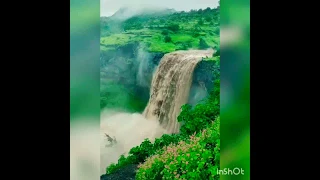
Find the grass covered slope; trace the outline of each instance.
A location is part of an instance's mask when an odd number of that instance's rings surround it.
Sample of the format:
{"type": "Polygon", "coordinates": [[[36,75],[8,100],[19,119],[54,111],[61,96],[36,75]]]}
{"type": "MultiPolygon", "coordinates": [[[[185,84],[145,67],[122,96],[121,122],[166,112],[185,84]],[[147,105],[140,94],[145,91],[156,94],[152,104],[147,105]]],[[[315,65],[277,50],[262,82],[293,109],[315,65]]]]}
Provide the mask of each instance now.
{"type": "Polygon", "coordinates": [[[193,10],[189,12],[175,12],[148,14],[140,14],[123,21],[118,22],[109,18],[104,18],[101,22],[101,38],[100,42],[102,51],[113,50],[120,46],[135,42],[145,43],[149,52],[158,52],[165,53],[192,48],[197,49],[204,49],[210,47],[219,47],[219,41],[220,9],[218,8],[214,9],[208,8],[207,9],[193,10]]]}

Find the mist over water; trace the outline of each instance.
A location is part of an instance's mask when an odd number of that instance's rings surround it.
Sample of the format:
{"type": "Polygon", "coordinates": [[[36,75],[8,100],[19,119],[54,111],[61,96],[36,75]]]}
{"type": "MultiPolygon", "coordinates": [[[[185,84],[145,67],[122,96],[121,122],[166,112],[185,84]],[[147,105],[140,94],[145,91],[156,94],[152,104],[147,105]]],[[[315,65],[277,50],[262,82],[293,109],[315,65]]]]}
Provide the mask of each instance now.
{"type": "MultiPolygon", "coordinates": [[[[201,83],[193,83],[193,72],[198,63],[205,57],[212,57],[213,51],[212,49],[209,50],[198,50],[178,51],[167,54],[162,58],[159,65],[155,70],[152,80],[150,91],[150,99],[143,113],[130,113],[106,110],[101,114],[100,127],[101,147],[100,145],[101,158],[100,174],[106,174],[106,168],[112,163],[116,163],[121,155],[127,155],[130,149],[141,144],[147,137],[152,142],[156,138],[160,137],[164,134],[179,133],[180,124],[177,121],[181,106],[185,104],[189,101],[191,104],[195,104],[206,96],[207,92],[201,83]],[[117,143],[109,147],[110,143],[104,133],[116,139],[117,143]]],[[[139,70],[137,78],[140,85],[146,85],[147,81],[143,81],[142,71],[146,69],[148,61],[147,55],[140,51],[142,60],[139,70]]]]}
{"type": "Polygon", "coordinates": [[[74,123],[70,124],[70,180],[87,180],[98,179],[100,163],[99,145],[101,142],[99,139],[99,132],[97,131],[99,127],[97,123],[97,119],[93,118],[82,118],[80,119],[76,119],[74,123]]]}
{"type": "Polygon", "coordinates": [[[207,89],[203,84],[198,84],[200,85],[196,84],[198,85],[192,85],[192,87],[190,88],[188,104],[192,105],[190,106],[195,106],[197,104],[202,100],[206,98],[209,94],[209,93],[207,89]]]}
{"type": "Polygon", "coordinates": [[[101,160],[100,173],[104,175],[106,171],[106,167],[112,163],[116,163],[121,155],[127,155],[127,154],[131,148],[140,145],[144,139],[148,138],[152,141],[156,138],[161,136],[165,132],[163,128],[160,126],[158,121],[150,121],[144,118],[141,114],[137,113],[132,114],[123,112],[104,112],[101,117],[101,123],[100,128],[101,144],[100,148],[101,156],[101,160]],[[111,137],[116,139],[117,143],[110,147],[107,146],[110,144],[105,135],[106,132],[111,137]]]}
{"type": "Polygon", "coordinates": [[[155,65],[151,62],[152,58],[150,53],[146,52],[144,49],[144,45],[142,45],[140,44],[138,49],[137,52],[137,60],[139,60],[138,65],[139,63],[138,70],[136,80],[137,80],[137,84],[142,87],[146,87],[150,88],[151,77],[150,79],[148,76],[148,74],[150,74],[154,68],[155,65]]]}

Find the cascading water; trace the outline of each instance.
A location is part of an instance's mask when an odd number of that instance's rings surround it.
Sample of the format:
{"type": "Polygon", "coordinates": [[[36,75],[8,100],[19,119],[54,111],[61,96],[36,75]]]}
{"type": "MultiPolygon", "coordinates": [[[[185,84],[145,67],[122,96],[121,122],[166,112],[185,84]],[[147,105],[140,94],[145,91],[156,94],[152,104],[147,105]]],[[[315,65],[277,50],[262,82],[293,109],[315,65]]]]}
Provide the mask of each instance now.
{"type": "Polygon", "coordinates": [[[187,103],[192,82],[193,73],[196,66],[202,59],[204,57],[212,57],[213,50],[190,50],[188,51],[178,51],[171,53],[167,54],[161,59],[160,64],[157,69],[153,77],[150,93],[150,98],[148,104],[143,113],[146,119],[153,120],[158,120],[162,127],[166,129],[166,133],[178,133],[179,131],[180,125],[177,120],[178,114],[179,116],[181,106],[187,103]]]}

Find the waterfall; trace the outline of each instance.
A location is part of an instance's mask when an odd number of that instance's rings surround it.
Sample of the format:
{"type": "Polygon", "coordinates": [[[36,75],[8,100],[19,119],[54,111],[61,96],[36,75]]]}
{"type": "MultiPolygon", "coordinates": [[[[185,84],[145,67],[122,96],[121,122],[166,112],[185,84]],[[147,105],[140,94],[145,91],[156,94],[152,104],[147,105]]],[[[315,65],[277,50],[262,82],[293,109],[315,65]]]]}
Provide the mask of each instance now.
{"type": "Polygon", "coordinates": [[[212,57],[213,53],[212,49],[208,50],[198,50],[178,51],[166,54],[161,60],[159,65],[153,77],[150,92],[150,98],[146,108],[143,113],[146,119],[159,121],[162,127],[166,129],[167,133],[178,133],[179,131],[180,125],[177,120],[178,115],[180,114],[180,110],[181,106],[187,103],[192,82],[193,77],[193,73],[196,66],[204,57],[212,57]]]}

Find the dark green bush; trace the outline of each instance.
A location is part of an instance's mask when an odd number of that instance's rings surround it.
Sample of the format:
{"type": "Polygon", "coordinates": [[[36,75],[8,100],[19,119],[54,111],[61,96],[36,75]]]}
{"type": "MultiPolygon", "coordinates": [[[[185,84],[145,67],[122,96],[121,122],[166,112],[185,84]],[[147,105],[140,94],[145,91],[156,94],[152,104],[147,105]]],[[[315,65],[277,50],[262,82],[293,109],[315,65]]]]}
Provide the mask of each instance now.
{"type": "Polygon", "coordinates": [[[201,18],[198,22],[199,25],[203,25],[204,23],[204,22],[201,18]]]}
{"type": "Polygon", "coordinates": [[[169,31],[168,30],[164,30],[160,33],[165,36],[169,35],[169,31]]]}
{"type": "Polygon", "coordinates": [[[199,48],[201,49],[205,49],[209,48],[209,46],[203,38],[200,38],[199,41],[199,48]]]}
{"type": "Polygon", "coordinates": [[[208,22],[211,22],[212,20],[213,19],[209,16],[208,16],[204,19],[208,22]]]}
{"type": "Polygon", "coordinates": [[[167,43],[172,41],[171,37],[169,36],[165,36],[164,42],[165,41],[167,43]]]}
{"type": "Polygon", "coordinates": [[[178,24],[172,24],[168,25],[167,29],[172,31],[175,32],[179,31],[180,27],[178,24]]]}
{"type": "Polygon", "coordinates": [[[217,48],[215,53],[214,54],[214,58],[216,56],[220,56],[220,48],[217,48]]]}

